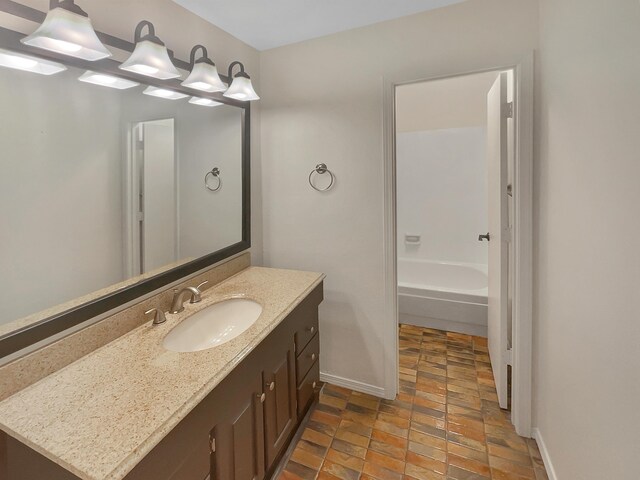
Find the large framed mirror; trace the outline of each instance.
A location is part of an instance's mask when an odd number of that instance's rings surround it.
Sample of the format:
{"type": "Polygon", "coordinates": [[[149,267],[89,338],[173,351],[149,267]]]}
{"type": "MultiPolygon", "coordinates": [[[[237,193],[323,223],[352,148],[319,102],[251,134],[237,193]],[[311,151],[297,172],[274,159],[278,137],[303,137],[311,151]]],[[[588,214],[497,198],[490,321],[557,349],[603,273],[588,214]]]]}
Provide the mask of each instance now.
{"type": "Polygon", "coordinates": [[[228,99],[217,93],[198,98],[178,83],[141,78],[117,70],[117,62],[107,59],[92,63],[31,49],[20,44],[21,34],[0,27],[0,61],[3,53],[26,53],[62,65],[64,69],[50,76],[19,69],[0,67],[0,154],[2,170],[0,177],[0,306],[0,359],[107,312],[242,251],[250,248],[250,103],[228,99]],[[90,82],[93,78],[113,74],[136,85],[121,89],[90,82]],[[181,98],[175,99],[147,94],[168,85],[181,98]]]}

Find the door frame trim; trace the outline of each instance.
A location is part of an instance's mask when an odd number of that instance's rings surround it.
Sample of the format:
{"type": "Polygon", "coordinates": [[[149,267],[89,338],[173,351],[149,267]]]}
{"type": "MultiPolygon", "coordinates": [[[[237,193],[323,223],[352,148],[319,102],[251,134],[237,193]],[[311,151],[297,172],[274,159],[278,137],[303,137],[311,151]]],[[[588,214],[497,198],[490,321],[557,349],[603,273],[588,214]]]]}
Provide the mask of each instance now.
{"type": "Polygon", "coordinates": [[[515,269],[513,309],[512,367],[513,371],[512,396],[512,421],[518,434],[527,437],[532,435],[532,369],[533,247],[533,139],[534,117],[534,53],[530,52],[517,63],[509,65],[500,65],[464,72],[458,72],[407,79],[383,78],[383,144],[384,200],[383,205],[384,293],[385,317],[389,320],[385,325],[384,358],[385,398],[394,399],[399,388],[398,311],[397,289],[396,200],[396,183],[395,92],[397,86],[501,70],[514,70],[516,107],[513,115],[516,121],[515,140],[514,196],[515,214],[513,229],[515,256],[515,269]]]}

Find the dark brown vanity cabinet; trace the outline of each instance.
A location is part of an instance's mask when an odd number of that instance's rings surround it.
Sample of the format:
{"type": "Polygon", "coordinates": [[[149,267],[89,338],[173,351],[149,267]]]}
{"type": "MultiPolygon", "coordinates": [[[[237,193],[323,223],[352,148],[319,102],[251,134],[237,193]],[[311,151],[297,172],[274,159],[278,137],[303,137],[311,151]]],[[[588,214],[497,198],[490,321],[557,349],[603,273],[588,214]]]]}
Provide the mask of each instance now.
{"type": "Polygon", "coordinates": [[[290,338],[290,348],[283,348],[279,355],[274,358],[275,362],[272,367],[268,367],[263,374],[265,392],[266,398],[264,403],[266,456],[267,464],[270,465],[277,460],[278,456],[288,444],[288,440],[296,425],[297,415],[297,406],[294,345],[290,338]]]}
{"type": "Polygon", "coordinates": [[[242,386],[240,391],[234,392],[222,406],[225,411],[221,414],[222,418],[210,433],[211,469],[211,477],[220,480],[262,480],[265,474],[264,437],[264,407],[265,395],[262,391],[262,375],[260,374],[246,379],[246,384],[242,386]]]}
{"type": "MultiPolygon", "coordinates": [[[[318,305],[323,300],[323,286],[320,284],[257,346],[150,452],[126,475],[126,480],[264,480],[272,475],[296,431],[316,396],[319,373],[318,305]]],[[[79,478],[18,441],[0,431],[0,480],[33,480],[40,477],[49,480],[75,480],[79,478]]]]}

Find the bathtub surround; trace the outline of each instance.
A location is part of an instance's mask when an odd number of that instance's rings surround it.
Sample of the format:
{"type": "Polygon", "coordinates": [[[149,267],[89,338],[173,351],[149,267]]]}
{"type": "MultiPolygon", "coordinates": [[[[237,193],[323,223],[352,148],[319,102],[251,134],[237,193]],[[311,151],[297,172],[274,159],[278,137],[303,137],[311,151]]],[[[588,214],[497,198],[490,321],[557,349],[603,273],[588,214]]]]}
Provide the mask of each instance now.
{"type": "Polygon", "coordinates": [[[325,299],[320,309],[323,347],[322,372],[356,388],[366,385],[386,396],[393,396],[397,381],[392,359],[396,356],[394,340],[388,336],[393,307],[385,303],[385,243],[384,204],[383,85],[385,80],[414,80],[516,64],[536,47],[538,5],[530,0],[474,0],[426,13],[262,52],[261,57],[262,134],[265,264],[326,272],[325,299]],[[305,179],[312,167],[328,159],[339,180],[331,191],[321,197],[307,185],[305,179]],[[339,88],[326,80],[327,64],[335,72],[350,72],[339,77],[339,88]]]}
{"type": "Polygon", "coordinates": [[[396,152],[397,242],[399,258],[417,258],[440,262],[468,263],[487,265],[487,245],[477,242],[477,235],[488,230],[487,197],[487,163],[486,154],[487,94],[498,75],[497,71],[401,85],[395,91],[396,152]],[[422,235],[420,245],[406,243],[405,236],[408,232],[422,235]]]}
{"type": "MultiPolygon", "coordinates": [[[[487,265],[488,244],[478,242],[478,233],[488,231],[486,145],[486,126],[454,128],[396,133],[397,245],[399,258],[429,260],[429,261],[487,265]],[[418,234],[422,237],[420,245],[411,244],[404,239],[406,234],[418,234]]],[[[425,117],[432,114],[428,111],[424,111],[425,117]]]]}

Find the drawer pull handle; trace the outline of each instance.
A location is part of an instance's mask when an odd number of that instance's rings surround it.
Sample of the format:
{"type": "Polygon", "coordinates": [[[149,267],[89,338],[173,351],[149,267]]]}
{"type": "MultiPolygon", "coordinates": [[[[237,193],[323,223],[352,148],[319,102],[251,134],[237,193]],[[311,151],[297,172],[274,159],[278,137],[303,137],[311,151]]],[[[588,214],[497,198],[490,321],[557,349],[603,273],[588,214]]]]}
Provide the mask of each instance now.
{"type": "Polygon", "coordinates": [[[261,403],[264,403],[266,398],[266,394],[264,393],[260,394],[262,395],[258,395],[258,397],[261,403]]]}
{"type": "Polygon", "coordinates": [[[316,355],[314,352],[311,356],[312,361],[315,361],[316,359],[316,355]]]}
{"type": "Polygon", "coordinates": [[[270,391],[273,391],[275,388],[275,382],[270,382],[272,383],[267,383],[267,385],[270,391]]]}
{"type": "Polygon", "coordinates": [[[315,389],[317,385],[317,382],[314,381],[312,384],[312,388],[315,389]]]}

